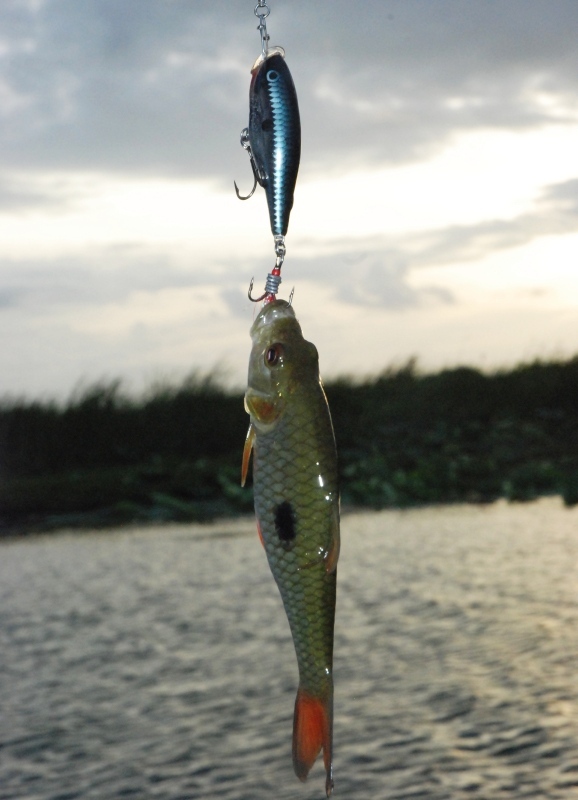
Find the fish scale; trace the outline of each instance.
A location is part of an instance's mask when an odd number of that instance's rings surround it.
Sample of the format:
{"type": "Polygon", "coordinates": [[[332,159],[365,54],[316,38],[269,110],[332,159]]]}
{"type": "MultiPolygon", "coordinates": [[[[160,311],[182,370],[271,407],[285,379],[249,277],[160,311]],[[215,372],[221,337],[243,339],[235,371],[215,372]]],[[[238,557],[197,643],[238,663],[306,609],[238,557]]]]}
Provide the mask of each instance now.
{"type": "Polygon", "coordinates": [[[327,496],[337,497],[336,479],[333,486],[318,487],[318,472],[313,474],[300,470],[298,461],[278,457],[278,438],[291,443],[294,448],[308,444],[308,437],[303,435],[306,428],[297,424],[293,425],[284,419],[274,433],[258,435],[254,447],[254,476],[255,508],[271,569],[277,581],[290,624],[296,648],[301,681],[309,688],[317,687],[327,679],[319,669],[319,661],[331,672],[333,643],[333,616],[335,600],[335,573],[327,574],[323,555],[330,549],[332,532],[327,515],[327,496]],[[292,504],[296,519],[295,547],[290,551],[284,550],[276,531],[274,517],[275,509],[288,498],[287,486],[295,487],[292,504]],[[329,608],[329,613],[320,615],[318,608],[329,608]]]}
{"type": "Polygon", "coordinates": [[[255,509],[260,532],[271,570],[279,588],[292,633],[299,670],[299,688],[295,705],[293,755],[295,772],[303,781],[322,747],[327,772],[326,791],[330,795],[332,784],[333,649],[336,584],[336,564],[339,546],[339,503],[336,448],[327,401],[319,378],[317,350],[303,336],[291,305],[277,299],[262,309],[251,330],[253,341],[245,403],[252,419],[244,456],[244,475],[248,464],[248,448],[253,448],[253,464],[255,509]],[[273,366],[268,364],[270,353],[282,354],[273,366]]]}

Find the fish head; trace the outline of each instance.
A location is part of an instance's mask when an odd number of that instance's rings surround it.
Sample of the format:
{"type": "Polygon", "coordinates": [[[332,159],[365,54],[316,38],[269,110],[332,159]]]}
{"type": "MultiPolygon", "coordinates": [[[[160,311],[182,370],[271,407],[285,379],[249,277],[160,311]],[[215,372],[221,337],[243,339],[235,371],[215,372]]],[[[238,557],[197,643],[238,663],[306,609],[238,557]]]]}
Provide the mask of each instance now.
{"type": "Polygon", "coordinates": [[[282,300],[275,300],[265,305],[257,317],[251,329],[251,336],[253,344],[249,363],[248,386],[245,396],[245,407],[257,429],[264,431],[272,429],[286,407],[290,397],[313,382],[319,383],[318,353],[315,345],[305,340],[291,304],[282,300]]]}

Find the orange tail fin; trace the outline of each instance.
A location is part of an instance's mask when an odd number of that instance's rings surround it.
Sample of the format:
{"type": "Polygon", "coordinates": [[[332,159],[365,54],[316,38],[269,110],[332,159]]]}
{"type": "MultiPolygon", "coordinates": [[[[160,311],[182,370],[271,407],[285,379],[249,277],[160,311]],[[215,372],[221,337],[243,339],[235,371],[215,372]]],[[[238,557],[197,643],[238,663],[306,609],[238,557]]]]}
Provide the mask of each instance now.
{"type": "Polygon", "coordinates": [[[293,735],[293,763],[295,772],[300,781],[305,781],[309,772],[322,748],[327,775],[326,782],[326,793],[329,798],[333,787],[332,770],[332,697],[321,698],[310,695],[299,687],[295,705],[293,735]]]}

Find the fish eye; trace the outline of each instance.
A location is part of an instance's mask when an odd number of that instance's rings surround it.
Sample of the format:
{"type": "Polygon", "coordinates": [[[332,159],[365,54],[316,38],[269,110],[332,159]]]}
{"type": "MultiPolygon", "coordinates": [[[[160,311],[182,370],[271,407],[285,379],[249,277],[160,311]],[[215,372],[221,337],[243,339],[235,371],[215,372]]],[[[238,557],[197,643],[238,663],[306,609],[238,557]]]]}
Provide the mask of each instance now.
{"type": "Polygon", "coordinates": [[[279,76],[279,75],[278,71],[274,70],[269,70],[266,76],[268,81],[270,82],[274,82],[278,80],[279,76]]]}
{"type": "Polygon", "coordinates": [[[283,346],[277,342],[266,349],[265,354],[265,364],[269,367],[275,367],[281,362],[284,350],[283,346]]]}

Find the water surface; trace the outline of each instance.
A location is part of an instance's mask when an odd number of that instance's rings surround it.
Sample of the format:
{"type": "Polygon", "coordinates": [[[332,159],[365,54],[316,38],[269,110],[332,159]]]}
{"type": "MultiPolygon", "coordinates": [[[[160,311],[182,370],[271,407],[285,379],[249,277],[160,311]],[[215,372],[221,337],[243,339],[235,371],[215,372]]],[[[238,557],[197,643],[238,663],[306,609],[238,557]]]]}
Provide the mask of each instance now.
{"type": "MultiPolygon", "coordinates": [[[[324,775],[319,763],[304,786],[296,780],[291,768],[291,727],[297,673],[287,622],[251,520],[207,526],[176,526],[87,534],[66,533],[1,543],[0,552],[0,800],[107,800],[115,798],[255,800],[323,797],[324,775]]],[[[565,510],[556,499],[525,505],[465,506],[346,515],[343,521],[343,549],[339,568],[336,642],[335,797],[385,799],[578,798],[578,713],[576,669],[578,662],[578,510],[565,510]]]]}

